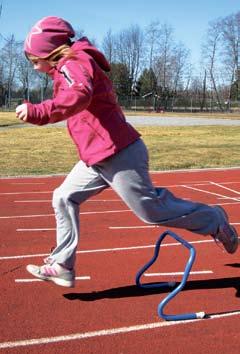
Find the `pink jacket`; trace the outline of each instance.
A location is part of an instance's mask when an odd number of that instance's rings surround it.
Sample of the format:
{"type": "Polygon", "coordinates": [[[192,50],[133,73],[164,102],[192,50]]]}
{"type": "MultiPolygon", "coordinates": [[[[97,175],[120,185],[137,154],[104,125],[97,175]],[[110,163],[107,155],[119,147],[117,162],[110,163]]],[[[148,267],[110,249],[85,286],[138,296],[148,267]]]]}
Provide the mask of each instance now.
{"type": "Polygon", "coordinates": [[[69,132],[78,149],[80,157],[87,165],[93,165],[116,153],[138,139],[140,135],[131,125],[127,123],[125,117],[116,101],[111,82],[103,71],[110,71],[109,65],[103,54],[96,49],[86,38],[81,38],[72,45],[75,55],[74,59],[64,58],[60,60],[57,66],[51,74],[54,81],[54,87],[53,98],[37,104],[28,103],[28,116],[27,121],[34,124],[41,125],[58,122],[67,119],[67,124],[69,132]]]}

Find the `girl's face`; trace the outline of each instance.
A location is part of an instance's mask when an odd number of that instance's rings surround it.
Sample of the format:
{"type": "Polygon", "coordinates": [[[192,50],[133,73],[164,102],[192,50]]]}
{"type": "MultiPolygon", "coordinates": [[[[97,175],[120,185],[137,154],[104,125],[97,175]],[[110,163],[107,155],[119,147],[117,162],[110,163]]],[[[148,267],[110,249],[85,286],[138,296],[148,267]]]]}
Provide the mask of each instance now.
{"type": "Polygon", "coordinates": [[[51,71],[52,67],[48,61],[43,59],[39,59],[41,58],[32,60],[32,62],[34,70],[36,70],[43,73],[49,73],[51,71]]]}

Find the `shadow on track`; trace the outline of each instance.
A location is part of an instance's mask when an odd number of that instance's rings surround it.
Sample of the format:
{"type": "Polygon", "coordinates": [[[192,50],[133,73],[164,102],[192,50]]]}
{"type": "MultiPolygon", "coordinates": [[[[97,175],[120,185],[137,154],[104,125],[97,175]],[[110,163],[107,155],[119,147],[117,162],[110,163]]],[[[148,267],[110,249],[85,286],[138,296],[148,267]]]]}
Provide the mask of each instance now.
{"type": "MultiPolygon", "coordinates": [[[[144,289],[140,288],[135,285],[129,285],[121,287],[114,288],[88,293],[68,293],[63,295],[66,299],[70,300],[91,301],[95,301],[108,298],[115,299],[131,297],[136,297],[145,296],[168,293],[170,288],[154,288],[144,289]]],[[[240,297],[240,277],[235,277],[233,278],[224,278],[216,279],[200,280],[188,281],[185,287],[182,291],[194,290],[209,289],[215,289],[232,288],[236,289],[236,297],[240,297]]],[[[180,285],[176,282],[176,286],[180,285]]]]}

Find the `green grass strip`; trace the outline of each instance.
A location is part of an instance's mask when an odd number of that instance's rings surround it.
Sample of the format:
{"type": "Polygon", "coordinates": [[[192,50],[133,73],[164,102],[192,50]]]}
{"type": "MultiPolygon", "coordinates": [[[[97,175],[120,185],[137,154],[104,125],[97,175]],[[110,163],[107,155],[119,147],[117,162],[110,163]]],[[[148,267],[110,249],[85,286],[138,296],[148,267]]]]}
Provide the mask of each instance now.
{"type": "MultiPolygon", "coordinates": [[[[240,166],[240,127],[236,126],[225,127],[225,126],[193,126],[189,127],[142,127],[138,129],[149,150],[151,170],[160,170],[204,168],[219,167],[233,167],[240,166]]],[[[34,127],[0,130],[0,149],[1,153],[0,164],[0,176],[38,175],[53,174],[67,174],[78,160],[76,148],[68,134],[66,128],[60,127],[34,127]]]]}

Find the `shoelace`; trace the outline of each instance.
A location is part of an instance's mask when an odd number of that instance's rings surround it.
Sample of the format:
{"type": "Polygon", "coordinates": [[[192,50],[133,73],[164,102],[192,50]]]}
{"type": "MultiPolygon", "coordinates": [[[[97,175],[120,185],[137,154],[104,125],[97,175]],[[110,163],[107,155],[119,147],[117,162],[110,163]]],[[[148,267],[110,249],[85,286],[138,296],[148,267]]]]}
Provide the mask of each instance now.
{"type": "MultiPolygon", "coordinates": [[[[223,251],[225,251],[225,249],[223,245],[223,242],[220,240],[219,239],[216,235],[212,235],[212,236],[214,240],[216,245],[223,251]]],[[[221,233],[221,229],[220,231],[219,229],[217,234],[221,233]]]]}
{"type": "Polygon", "coordinates": [[[43,262],[47,265],[51,265],[55,262],[49,257],[47,257],[43,259],[43,262]]]}
{"type": "Polygon", "coordinates": [[[225,249],[222,243],[217,237],[213,236],[214,241],[217,246],[223,251],[225,251],[225,249]]]}

